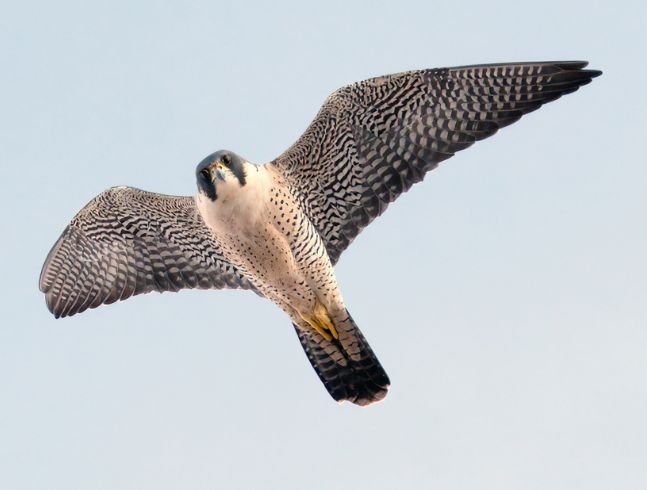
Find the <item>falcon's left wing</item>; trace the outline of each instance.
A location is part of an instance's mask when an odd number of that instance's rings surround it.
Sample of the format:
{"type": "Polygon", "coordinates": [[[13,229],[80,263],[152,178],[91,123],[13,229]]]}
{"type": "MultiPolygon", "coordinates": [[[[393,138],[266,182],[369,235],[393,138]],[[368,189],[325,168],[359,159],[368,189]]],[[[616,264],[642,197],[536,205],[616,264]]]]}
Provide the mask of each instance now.
{"type": "Polygon", "coordinates": [[[303,135],[293,146],[273,162],[285,176],[291,189],[323,239],[333,264],[359,233],[393,201],[442,161],[517,120],[523,115],[588,83],[602,72],[584,69],[586,62],[572,61],[484,65],[414,71],[371,79],[341,88],[328,97],[319,113],[303,135]]]}
{"type": "Polygon", "coordinates": [[[43,266],[39,283],[40,289],[45,293],[48,307],[56,317],[69,316],[103,304],[109,304],[141,293],[175,291],[185,288],[216,289],[231,288],[253,289],[252,285],[222,256],[216,239],[203,222],[192,197],[170,196],[152,193],[129,187],[114,187],[98,195],[77,214],[50,251],[43,266]]]}

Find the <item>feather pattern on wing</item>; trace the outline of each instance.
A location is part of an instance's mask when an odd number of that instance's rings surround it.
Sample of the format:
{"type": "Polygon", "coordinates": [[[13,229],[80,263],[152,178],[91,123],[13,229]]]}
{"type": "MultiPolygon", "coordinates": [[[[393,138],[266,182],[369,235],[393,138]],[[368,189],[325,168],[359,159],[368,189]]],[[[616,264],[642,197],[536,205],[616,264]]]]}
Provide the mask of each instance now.
{"type": "Polygon", "coordinates": [[[237,269],[223,258],[214,236],[202,221],[192,197],[181,197],[156,194],[129,187],[116,187],[107,190],[97,196],[73,218],[51,250],[43,266],[39,283],[40,289],[45,293],[48,307],[56,317],[69,316],[100,305],[126,299],[134,295],[151,292],[177,291],[186,288],[215,289],[232,288],[253,289],[252,285],[241,275],[237,269]]]}
{"type": "Polygon", "coordinates": [[[292,191],[319,232],[334,263],[362,229],[383,212],[399,195],[424,178],[426,173],[457,152],[494,133],[544,104],[576,90],[602,72],[584,69],[586,62],[575,61],[484,65],[414,71],[380,77],[352,84],[335,91],[327,100],[302,137],[273,163],[284,173],[292,191]]]}

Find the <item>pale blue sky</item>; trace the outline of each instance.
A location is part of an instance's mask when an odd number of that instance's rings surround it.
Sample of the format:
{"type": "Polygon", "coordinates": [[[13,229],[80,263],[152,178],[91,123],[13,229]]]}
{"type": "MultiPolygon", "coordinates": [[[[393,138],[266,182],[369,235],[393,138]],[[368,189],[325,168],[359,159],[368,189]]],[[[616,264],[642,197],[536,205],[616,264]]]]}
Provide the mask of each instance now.
{"type": "Polygon", "coordinates": [[[300,2],[242,5],[217,2],[15,2],[4,5],[0,17],[0,157],[2,164],[2,324],[0,328],[0,488],[10,490],[275,489],[626,489],[647,487],[647,261],[645,136],[647,128],[645,9],[642,2],[546,2],[517,2],[327,2],[316,7],[300,2]],[[171,194],[194,194],[194,166],[208,153],[226,147],[258,163],[276,157],[300,135],[328,94],[337,87],[363,78],[410,69],[475,63],[583,58],[605,74],[578,92],[557,101],[443,164],[371,225],[343,255],[336,272],[347,304],[391,376],[392,390],[384,402],[366,409],[333,403],[307,361],[288,320],[278,308],[248,292],[215,291],[143,296],[64,320],[53,320],[36,285],[45,255],[69,220],[90,198],[109,186],[123,184],[171,194]]]}

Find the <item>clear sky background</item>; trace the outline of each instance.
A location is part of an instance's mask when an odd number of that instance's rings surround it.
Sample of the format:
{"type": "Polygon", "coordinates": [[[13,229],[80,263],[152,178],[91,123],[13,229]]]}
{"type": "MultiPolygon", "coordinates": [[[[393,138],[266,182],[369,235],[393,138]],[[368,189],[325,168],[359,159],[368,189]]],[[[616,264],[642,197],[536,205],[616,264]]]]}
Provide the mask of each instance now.
{"type": "Polygon", "coordinates": [[[0,362],[0,488],[8,490],[275,489],[634,489],[647,487],[647,279],[646,50],[644,2],[391,2],[259,3],[110,1],[6,2],[0,16],[0,143],[2,220],[0,362]],[[384,402],[364,409],[332,401],[312,370],[286,316],[275,306],[247,291],[195,291],[141,296],[68,319],[53,320],[36,283],[47,252],[70,219],[92,197],[111,185],[128,185],[170,194],[194,194],[194,166],[210,152],[226,147],[257,163],[278,156],[301,134],[331,90],[357,80],[403,70],[475,63],[584,58],[605,75],[444,163],[365,230],[343,256],[336,270],[346,303],[391,376],[392,389],[384,402]]]}

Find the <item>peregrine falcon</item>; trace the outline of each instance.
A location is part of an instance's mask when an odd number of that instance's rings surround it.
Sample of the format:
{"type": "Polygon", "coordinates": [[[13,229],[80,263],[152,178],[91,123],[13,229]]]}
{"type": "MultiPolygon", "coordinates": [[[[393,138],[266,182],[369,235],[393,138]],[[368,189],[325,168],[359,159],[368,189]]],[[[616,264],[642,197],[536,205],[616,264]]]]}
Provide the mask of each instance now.
{"type": "Polygon", "coordinates": [[[384,399],[391,381],[347,309],[337,284],[333,266],[360,231],[386,210],[389,204],[444,160],[544,105],[587,84],[602,72],[586,69],[587,62],[568,61],[478,65],[404,72],[353,83],[332,93],[303,135],[285,153],[268,163],[256,166],[232,151],[219,151],[202,160],[196,168],[197,192],[194,197],[167,196],[128,187],[112,187],[92,199],[71,221],[47,256],[38,283],[48,307],[57,319],[150,291],[177,291],[184,288],[218,289],[227,288],[249,289],[277,304],[289,317],[310,362],[333,399],[365,405],[384,399]]]}

